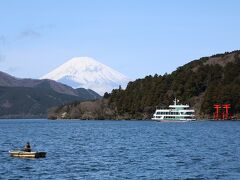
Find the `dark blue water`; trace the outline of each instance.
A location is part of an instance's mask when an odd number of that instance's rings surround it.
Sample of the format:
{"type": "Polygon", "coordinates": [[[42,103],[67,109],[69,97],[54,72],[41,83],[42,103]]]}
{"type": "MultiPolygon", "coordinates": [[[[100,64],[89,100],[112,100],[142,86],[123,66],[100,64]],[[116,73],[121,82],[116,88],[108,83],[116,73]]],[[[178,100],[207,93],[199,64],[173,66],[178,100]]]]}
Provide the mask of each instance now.
{"type": "Polygon", "coordinates": [[[59,121],[37,120],[0,120],[0,179],[188,179],[240,179],[240,122],[203,122],[181,123],[163,123],[142,121],[59,121]],[[8,151],[23,146],[27,141],[31,142],[33,149],[47,151],[47,157],[44,159],[24,159],[9,157],[8,151]]]}

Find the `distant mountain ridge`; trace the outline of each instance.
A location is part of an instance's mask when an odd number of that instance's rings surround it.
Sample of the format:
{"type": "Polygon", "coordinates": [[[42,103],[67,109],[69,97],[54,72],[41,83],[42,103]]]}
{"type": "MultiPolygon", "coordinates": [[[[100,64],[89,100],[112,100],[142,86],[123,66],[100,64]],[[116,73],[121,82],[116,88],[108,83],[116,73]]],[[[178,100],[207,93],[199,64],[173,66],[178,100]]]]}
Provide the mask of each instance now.
{"type": "Polygon", "coordinates": [[[125,87],[130,80],[129,78],[113,69],[99,62],[92,58],[88,57],[76,57],[71,59],[62,65],[40,78],[43,79],[51,79],[62,83],[70,86],[74,88],[84,88],[91,89],[98,93],[102,95],[106,92],[110,92],[114,89],[120,86],[125,87]]]}
{"type": "Polygon", "coordinates": [[[75,101],[81,101],[92,100],[102,98],[94,91],[82,88],[78,89],[74,89],[66,85],[50,80],[23,79],[14,77],[6,73],[0,71],[0,118],[20,118],[33,117],[35,118],[46,117],[48,109],[52,107],[75,101]]]}

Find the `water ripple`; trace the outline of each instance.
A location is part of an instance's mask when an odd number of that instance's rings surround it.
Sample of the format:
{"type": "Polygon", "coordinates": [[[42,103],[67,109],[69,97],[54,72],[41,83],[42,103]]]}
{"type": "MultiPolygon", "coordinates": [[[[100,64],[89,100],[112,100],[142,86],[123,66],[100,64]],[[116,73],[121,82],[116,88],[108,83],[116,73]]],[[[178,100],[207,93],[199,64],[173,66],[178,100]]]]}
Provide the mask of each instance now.
{"type": "Polygon", "coordinates": [[[59,121],[37,120],[0,120],[1,131],[0,132],[0,179],[240,179],[240,141],[238,140],[240,136],[240,122],[205,122],[183,123],[161,123],[142,121],[59,121]],[[22,159],[9,157],[8,150],[21,148],[26,141],[30,141],[35,150],[44,150],[48,153],[46,159],[22,159]]]}

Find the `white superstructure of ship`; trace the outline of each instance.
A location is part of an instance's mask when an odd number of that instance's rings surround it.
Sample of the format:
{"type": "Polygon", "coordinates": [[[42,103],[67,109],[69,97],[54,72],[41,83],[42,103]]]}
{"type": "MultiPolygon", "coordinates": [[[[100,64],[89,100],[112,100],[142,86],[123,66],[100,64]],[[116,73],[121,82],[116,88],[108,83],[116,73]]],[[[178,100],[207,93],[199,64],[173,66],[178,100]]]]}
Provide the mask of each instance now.
{"type": "Polygon", "coordinates": [[[173,105],[169,105],[169,109],[156,109],[155,114],[154,112],[152,120],[166,122],[183,122],[192,121],[196,120],[195,115],[195,111],[194,109],[190,109],[190,107],[187,103],[186,105],[180,104],[176,104],[180,101],[175,98],[174,103],[173,105]]]}

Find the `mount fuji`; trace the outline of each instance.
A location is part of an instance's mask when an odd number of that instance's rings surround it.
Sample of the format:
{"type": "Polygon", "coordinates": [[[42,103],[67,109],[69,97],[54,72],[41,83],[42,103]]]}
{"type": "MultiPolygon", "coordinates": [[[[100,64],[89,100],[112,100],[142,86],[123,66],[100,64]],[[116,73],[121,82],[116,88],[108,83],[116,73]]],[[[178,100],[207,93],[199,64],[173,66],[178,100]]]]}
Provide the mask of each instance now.
{"type": "Polygon", "coordinates": [[[110,92],[114,89],[119,88],[120,84],[124,89],[130,80],[130,79],[124,75],[109,67],[101,63],[90,57],[76,57],[71,59],[57,68],[40,78],[41,79],[49,79],[57,81],[70,86],[74,88],[83,88],[90,89],[102,95],[106,92],[110,92]]]}

